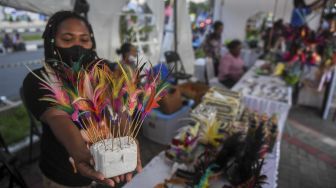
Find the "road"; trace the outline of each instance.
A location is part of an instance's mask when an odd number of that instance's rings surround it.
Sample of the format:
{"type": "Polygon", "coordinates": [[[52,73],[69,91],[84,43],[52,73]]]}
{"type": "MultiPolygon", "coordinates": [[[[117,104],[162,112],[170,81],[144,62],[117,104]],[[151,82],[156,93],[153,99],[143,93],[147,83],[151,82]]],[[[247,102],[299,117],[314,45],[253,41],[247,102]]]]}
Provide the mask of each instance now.
{"type": "Polygon", "coordinates": [[[23,80],[29,71],[24,65],[24,63],[30,63],[29,67],[33,69],[37,68],[42,65],[38,63],[31,64],[32,62],[36,62],[40,61],[43,57],[43,50],[36,50],[38,51],[21,52],[9,53],[4,55],[0,55],[0,96],[5,96],[10,99],[15,100],[20,99],[19,90],[23,80]]]}

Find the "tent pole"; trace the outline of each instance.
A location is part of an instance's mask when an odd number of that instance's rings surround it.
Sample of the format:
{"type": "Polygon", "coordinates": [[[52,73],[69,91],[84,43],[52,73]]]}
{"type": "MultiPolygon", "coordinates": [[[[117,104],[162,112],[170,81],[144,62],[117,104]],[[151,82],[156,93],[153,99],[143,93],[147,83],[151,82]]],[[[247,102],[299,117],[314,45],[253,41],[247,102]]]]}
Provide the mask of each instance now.
{"type": "Polygon", "coordinates": [[[178,17],[177,12],[177,0],[174,0],[174,16],[173,14],[174,18],[174,51],[176,52],[178,51],[177,44],[178,40],[177,35],[177,15],[178,17]]]}
{"type": "Polygon", "coordinates": [[[275,0],[273,11],[272,24],[272,25],[269,37],[269,41],[268,42],[267,47],[269,50],[272,46],[271,45],[272,36],[274,32],[274,22],[276,14],[278,4],[278,0],[275,0]]]}
{"type": "Polygon", "coordinates": [[[321,28],[323,21],[323,19],[325,15],[324,9],[325,10],[327,6],[327,1],[324,1],[322,7],[320,18],[319,23],[319,29],[321,28]]]}

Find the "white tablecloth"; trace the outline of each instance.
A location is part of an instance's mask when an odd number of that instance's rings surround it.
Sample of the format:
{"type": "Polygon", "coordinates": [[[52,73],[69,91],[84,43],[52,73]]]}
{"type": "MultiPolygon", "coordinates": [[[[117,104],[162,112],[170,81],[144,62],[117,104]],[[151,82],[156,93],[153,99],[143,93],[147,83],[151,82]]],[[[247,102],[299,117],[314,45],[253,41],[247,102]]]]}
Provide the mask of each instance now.
{"type": "MultiPolygon", "coordinates": [[[[243,95],[244,104],[251,109],[256,110],[260,113],[266,113],[270,115],[274,113],[278,114],[279,135],[277,141],[274,146],[273,152],[268,154],[266,158],[265,163],[262,169],[262,173],[268,176],[267,183],[269,184],[264,184],[263,188],[273,188],[277,187],[278,166],[280,158],[280,150],[281,138],[282,134],[285,124],[291,105],[291,96],[292,94],[291,89],[284,85],[281,81],[276,78],[272,77],[261,77],[258,79],[264,80],[264,83],[267,84],[267,80],[276,80],[276,82],[268,82],[273,84],[275,83],[279,83],[278,87],[284,87],[288,90],[286,102],[276,101],[269,99],[251,95],[243,95]]],[[[131,182],[125,185],[124,188],[139,188],[137,187],[151,188],[160,183],[164,182],[164,180],[170,178],[172,170],[172,166],[165,161],[165,157],[163,152],[152,159],[149,164],[146,165],[142,173],[136,175],[131,182]]],[[[248,79],[254,75],[254,71],[256,66],[260,66],[263,62],[259,60],[243,77],[234,87],[233,90],[236,90],[243,86],[244,79],[248,79]]],[[[223,186],[217,182],[210,187],[219,188],[223,186]]]]}
{"type": "Polygon", "coordinates": [[[285,105],[290,107],[292,103],[292,88],[286,85],[284,81],[278,77],[272,76],[264,76],[256,74],[256,69],[261,66],[265,62],[262,60],[258,60],[253,67],[250,68],[231,90],[241,92],[244,97],[253,98],[264,99],[273,103],[277,103],[285,105]]]}
{"type": "Polygon", "coordinates": [[[280,157],[280,147],[282,134],[292,102],[292,88],[287,86],[284,81],[277,77],[269,76],[256,76],[255,72],[257,68],[265,62],[260,60],[255,63],[255,64],[240,80],[231,90],[237,91],[241,91],[243,95],[244,104],[251,109],[258,111],[260,113],[266,113],[270,115],[275,113],[278,114],[279,120],[279,133],[277,141],[275,145],[272,153],[268,155],[262,170],[262,172],[268,176],[268,180],[266,181],[270,184],[266,184],[262,187],[269,188],[273,188],[277,187],[277,182],[278,168],[280,157]],[[270,96],[266,93],[262,91],[261,87],[266,88],[275,87],[277,90],[282,92],[282,97],[278,98],[273,96],[270,96]],[[254,89],[259,91],[249,91],[245,89],[251,82],[251,81],[258,84],[254,89]]]}

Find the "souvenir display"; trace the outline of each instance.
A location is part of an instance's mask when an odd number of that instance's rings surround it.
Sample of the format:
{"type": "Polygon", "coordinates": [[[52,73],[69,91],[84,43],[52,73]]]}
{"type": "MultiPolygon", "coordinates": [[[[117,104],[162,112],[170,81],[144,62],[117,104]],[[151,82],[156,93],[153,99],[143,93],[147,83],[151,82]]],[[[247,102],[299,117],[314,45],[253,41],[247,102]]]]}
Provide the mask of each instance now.
{"type": "Polygon", "coordinates": [[[211,88],[203,98],[203,102],[196,107],[191,113],[191,117],[189,125],[181,129],[177,136],[173,139],[169,149],[165,151],[166,157],[171,161],[185,164],[187,166],[180,166],[173,172],[171,177],[164,182],[157,185],[156,187],[172,187],[176,186],[187,187],[209,187],[214,178],[218,179],[227,180],[229,184],[223,182],[224,187],[252,187],[259,186],[265,183],[267,177],[260,172],[267,152],[272,152],[278,133],[278,120],[275,114],[271,116],[265,113],[260,114],[247,108],[242,107],[242,111],[229,112],[222,109],[229,109],[222,107],[231,106],[240,107],[240,94],[238,93],[214,88],[211,88]],[[216,113],[221,112],[232,118],[226,119],[216,113]]]}

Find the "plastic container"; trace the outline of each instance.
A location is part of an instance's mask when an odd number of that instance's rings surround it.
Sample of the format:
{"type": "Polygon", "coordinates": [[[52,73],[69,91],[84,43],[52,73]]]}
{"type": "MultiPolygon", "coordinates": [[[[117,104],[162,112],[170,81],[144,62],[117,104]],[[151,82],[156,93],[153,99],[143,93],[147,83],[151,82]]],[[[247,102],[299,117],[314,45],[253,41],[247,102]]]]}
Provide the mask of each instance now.
{"type": "Polygon", "coordinates": [[[190,112],[192,105],[193,107],[194,102],[193,100],[189,100],[187,104],[183,106],[180,110],[172,114],[166,115],[168,114],[163,114],[163,113],[156,109],[154,109],[151,113],[145,120],[143,124],[143,132],[144,136],[153,141],[160,144],[168,145],[176,134],[178,129],[182,127],[188,125],[185,123],[180,121],[181,118],[185,118],[190,117],[190,112]]]}

